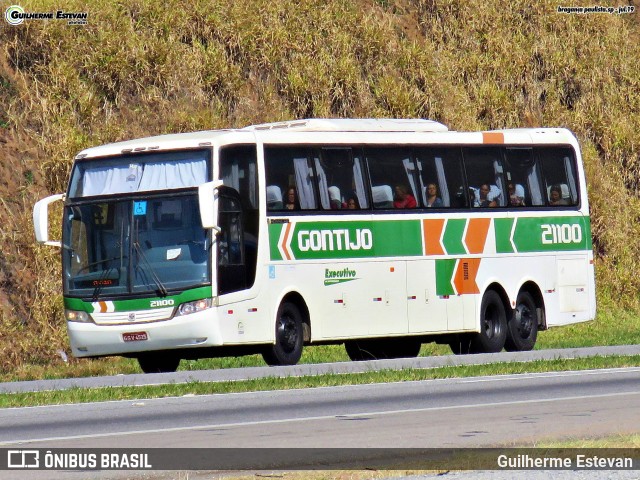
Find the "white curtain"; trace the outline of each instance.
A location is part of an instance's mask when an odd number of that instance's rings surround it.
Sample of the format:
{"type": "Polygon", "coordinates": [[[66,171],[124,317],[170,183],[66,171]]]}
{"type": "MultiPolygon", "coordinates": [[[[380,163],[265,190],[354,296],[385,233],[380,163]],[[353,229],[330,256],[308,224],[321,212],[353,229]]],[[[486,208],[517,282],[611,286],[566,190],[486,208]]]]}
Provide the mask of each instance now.
{"type": "Polygon", "coordinates": [[[143,191],[172,189],[190,187],[194,187],[206,182],[206,160],[202,160],[163,162],[145,164],[143,174],[138,191],[143,191]]]}
{"type": "Polygon", "coordinates": [[[224,185],[233,188],[237,191],[240,192],[239,169],[239,165],[236,163],[230,165],[232,168],[226,168],[223,174],[223,181],[224,185]]]}
{"type": "Polygon", "coordinates": [[[450,196],[443,163],[443,159],[440,157],[435,157],[435,164],[438,181],[440,192],[441,199],[444,207],[450,207],[450,196]]]}
{"type": "Polygon", "coordinates": [[[408,182],[412,191],[414,198],[418,198],[414,177],[414,173],[415,169],[414,165],[410,158],[403,159],[403,163],[407,177],[408,182]]]}
{"type": "Polygon", "coordinates": [[[545,200],[543,196],[538,175],[538,170],[535,165],[531,169],[527,181],[528,185],[531,196],[531,201],[532,205],[545,205],[545,200]]]}
{"type": "Polygon", "coordinates": [[[256,180],[257,176],[256,169],[256,163],[249,163],[249,197],[251,206],[255,209],[259,208],[258,207],[257,198],[257,189],[256,180]]]}
{"type": "Polygon", "coordinates": [[[82,196],[92,196],[108,194],[138,192],[143,170],[142,165],[138,164],[131,164],[128,166],[104,167],[95,168],[86,170],[83,176],[82,191],[82,196]]]}
{"type": "Polygon", "coordinates": [[[576,183],[573,171],[571,159],[568,157],[564,157],[565,168],[567,175],[567,179],[569,186],[570,194],[571,196],[570,203],[573,204],[577,201],[577,196],[576,183]]]}
{"type": "Polygon", "coordinates": [[[296,181],[296,187],[301,209],[313,209],[316,205],[313,188],[312,179],[312,172],[308,165],[307,157],[301,158],[294,158],[294,166],[296,181]]]}
{"type": "Polygon", "coordinates": [[[319,185],[320,198],[323,209],[331,209],[330,200],[328,190],[328,183],[326,174],[320,162],[319,158],[315,158],[316,171],[317,171],[319,177],[318,181],[319,185]]]}
{"type": "Polygon", "coordinates": [[[498,160],[494,160],[493,164],[494,168],[496,190],[490,185],[491,191],[487,197],[489,201],[496,200],[497,204],[501,206],[505,206],[505,195],[501,194],[505,191],[505,187],[502,176],[503,170],[501,165],[498,160]]]}
{"type": "Polygon", "coordinates": [[[354,181],[356,192],[357,197],[360,208],[368,208],[367,198],[366,196],[361,164],[360,158],[355,157],[353,167],[354,181]]]}

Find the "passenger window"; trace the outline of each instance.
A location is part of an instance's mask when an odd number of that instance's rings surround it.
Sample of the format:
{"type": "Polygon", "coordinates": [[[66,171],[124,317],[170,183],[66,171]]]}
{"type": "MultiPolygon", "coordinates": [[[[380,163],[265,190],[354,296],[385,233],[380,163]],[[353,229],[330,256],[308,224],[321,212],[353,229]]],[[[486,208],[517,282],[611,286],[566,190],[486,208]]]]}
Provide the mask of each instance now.
{"type": "Polygon", "coordinates": [[[243,204],[243,211],[258,210],[258,184],[256,150],[256,145],[237,146],[223,147],[220,152],[220,176],[224,185],[234,189],[239,193],[243,204]]]}
{"type": "Polygon", "coordinates": [[[314,156],[314,162],[318,178],[318,188],[320,200],[323,210],[361,209],[368,208],[369,203],[366,193],[361,159],[359,154],[351,148],[334,147],[336,148],[324,148],[316,152],[314,156]]]}
{"type": "Polygon", "coordinates": [[[506,166],[507,196],[506,199],[508,206],[514,207],[525,206],[538,206],[545,205],[545,197],[542,190],[540,180],[540,171],[539,166],[535,161],[532,148],[505,148],[506,166]]]}
{"type": "Polygon", "coordinates": [[[300,148],[266,147],[265,154],[267,211],[308,210],[317,208],[317,204],[314,183],[314,173],[309,158],[309,149],[300,148]]]}
{"type": "Polygon", "coordinates": [[[544,180],[546,200],[548,206],[574,206],[578,204],[577,185],[577,180],[575,164],[575,158],[572,149],[559,147],[541,147],[536,150],[541,161],[544,180]]]}
{"type": "Polygon", "coordinates": [[[467,148],[463,149],[463,157],[469,185],[469,198],[473,207],[497,207],[506,205],[506,187],[503,177],[503,168],[500,149],[491,147],[481,147],[477,148],[467,148]]]}
{"type": "Polygon", "coordinates": [[[408,209],[415,208],[419,205],[418,184],[416,180],[415,167],[411,154],[411,150],[407,148],[398,148],[381,147],[364,149],[367,161],[372,188],[372,195],[375,208],[387,208],[408,209]]]}
{"type": "Polygon", "coordinates": [[[468,195],[464,195],[464,180],[460,152],[458,148],[442,149],[422,148],[416,150],[415,154],[417,167],[419,175],[421,201],[424,206],[430,208],[462,208],[468,206],[468,195]]]}

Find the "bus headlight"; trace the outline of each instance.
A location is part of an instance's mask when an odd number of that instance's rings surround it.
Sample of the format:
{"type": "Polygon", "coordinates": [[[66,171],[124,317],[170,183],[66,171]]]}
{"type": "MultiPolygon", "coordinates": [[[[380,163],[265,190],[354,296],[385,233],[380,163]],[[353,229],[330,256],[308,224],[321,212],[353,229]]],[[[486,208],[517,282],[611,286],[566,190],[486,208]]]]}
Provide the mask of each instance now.
{"type": "Polygon", "coordinates": [[[195,301],[184,303],[179,306],[178,311],[178,315],[185,315],[195,313],[206,309],[211,308],[212,303],[210,298],[206,298],[208,299],[203,299],[195,301]]]}
{"type": "Polygon", "coordinates": [[[93,321],[87,313],[83,311],[65,310],[65,316],[67,321],[72,322],[77,322],[86,323],[93,321]]]}

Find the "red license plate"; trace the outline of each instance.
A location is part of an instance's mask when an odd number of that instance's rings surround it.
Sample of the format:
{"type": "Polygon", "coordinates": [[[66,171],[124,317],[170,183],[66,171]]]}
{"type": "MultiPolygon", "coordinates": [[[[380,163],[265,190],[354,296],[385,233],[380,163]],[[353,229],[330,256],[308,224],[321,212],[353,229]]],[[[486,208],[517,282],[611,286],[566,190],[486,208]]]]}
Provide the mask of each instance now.
{"type": "Polygon", "coordinates": [[[142,341],[148,340],[148,337],[147,332],[131,332],[129,333],[123,333],[122,335],[123,341],[127,342],[142,341]]]}

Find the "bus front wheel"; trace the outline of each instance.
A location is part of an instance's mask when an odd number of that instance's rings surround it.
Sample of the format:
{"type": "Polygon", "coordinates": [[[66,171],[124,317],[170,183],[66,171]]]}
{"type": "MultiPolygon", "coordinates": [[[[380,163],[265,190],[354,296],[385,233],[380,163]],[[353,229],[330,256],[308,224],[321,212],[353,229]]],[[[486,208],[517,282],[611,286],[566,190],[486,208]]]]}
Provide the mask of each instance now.
{"type": "Polygon", "coordinates": [[[528,351],[532,350],[537,339],[538,325],[535,302],[532,296],[528,292],[524,291],[518,294],[516,301],[516,307],[507,325],[507,334],[505,346],[505,350],[510,351],[528,351]]]}
{"type": "Polygon", "coordinates": [[[303,348],[304,334],[302,316],[299,309],[295,304],[288,302],[283,302],[278,309],[275,328],[275,343],[267,347],[263,352],[263,357],[266,363],[271,366],[286,365],[294,365],[300,360],[303,348]]]}
{"type": "Polygon", "coordinates": [[[138,362],[140,367],[144,373],[169,373],[174,372],[178,369],[181,359],[169,352],[152,352],[138,356],[138,362]]]}

